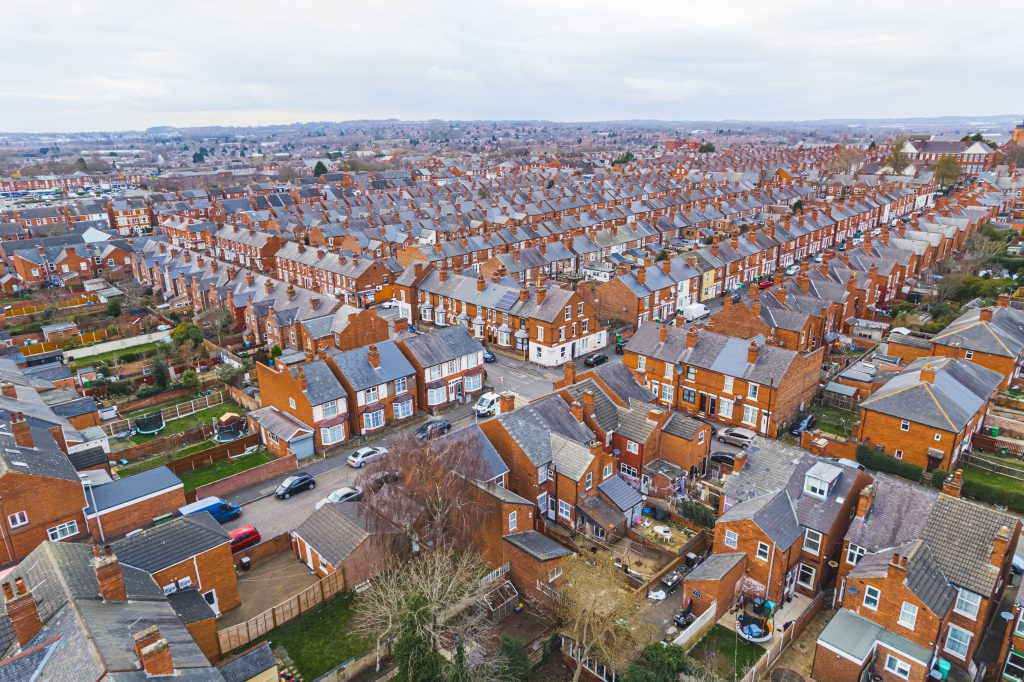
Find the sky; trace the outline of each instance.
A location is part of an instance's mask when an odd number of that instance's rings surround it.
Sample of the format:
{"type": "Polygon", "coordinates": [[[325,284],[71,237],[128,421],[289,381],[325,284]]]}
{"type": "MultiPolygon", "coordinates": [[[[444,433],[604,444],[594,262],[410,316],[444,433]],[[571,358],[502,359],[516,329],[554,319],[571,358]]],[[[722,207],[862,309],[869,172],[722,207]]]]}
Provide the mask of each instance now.
{"type": "Polygon", "coordinates": [[[1024,113],[1024,46],[1011,28],[1024,26],[1024,1],[994,0],[983,3],[911,0],[673,0],[468,0],[202,1],[148,2],[32,0],[6,3],[0,19],[0,37],[6,56],[0,79],[0,130],[32,132],[142,129],[153,126],[248,125],[363,119],[543,119],[565,121],[632,119],[693,120],[793,120],[1024,113]]]}

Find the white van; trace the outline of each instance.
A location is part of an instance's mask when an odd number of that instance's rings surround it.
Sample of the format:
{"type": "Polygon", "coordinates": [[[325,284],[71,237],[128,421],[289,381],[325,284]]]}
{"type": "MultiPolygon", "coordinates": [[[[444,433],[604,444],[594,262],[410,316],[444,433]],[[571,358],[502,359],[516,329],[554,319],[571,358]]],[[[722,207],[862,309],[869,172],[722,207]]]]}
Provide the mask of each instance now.
{"type": "Polygon", "coordinates": [[[705,305],[701,303],[693,303],[683,308],[683,316],[685,321],[689,322],[702,319],[710,315],[710,309],[705,305]]]}
{"type": "Polygon", "coordinates": [[[492,392],[487,392],[482,395],[474,406],[473,410],[477,417],[480,418],[495,416],[500,413],[500,398],[499,394],[492,392]]]}

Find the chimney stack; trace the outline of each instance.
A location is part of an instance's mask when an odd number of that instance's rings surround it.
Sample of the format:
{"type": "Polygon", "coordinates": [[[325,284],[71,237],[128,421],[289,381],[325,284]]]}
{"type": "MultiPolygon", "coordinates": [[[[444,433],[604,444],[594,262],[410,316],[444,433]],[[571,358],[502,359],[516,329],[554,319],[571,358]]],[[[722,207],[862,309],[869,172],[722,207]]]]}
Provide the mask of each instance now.
{"type": "Polygon", "coordinates": [[[483,292],[486,286],[486,281],[481,273],[477,279],[476,286],[477,284],[477,292],[483,292]]]}
{"type": "Polygon", "coordinates": [[[962,482],[963,482],[962,478],[963,476],[962,469],[957,469],[954,473],[952,477],[947,477],[943,483],[942,488],[942,492],[949,496],[959,498],[961,494],[962,482]]]}
{"type": "Polygon", "coordinates": [[[1010,298],[1008,293],[1003,293],[998,296],[997,301],[997,307],[1008,307],[1010,298]]]}
{"type": "Polygon", "coordinates": [[[865,518],[870,509],[873,501],[875,490],[874,485],[870,484],[862,489],[857,502],[856,517],[861,518],[865,518]]]}
{"type": "Polygon", "coordinates": [[[18,577],[13,588],[9,582],[3,583],[3,589],[6,605],[6,610],[19,645],[23,648],[42,630],[43,624],[40,618],[34,595],[28,589],[23,579],[18,577]]]}
{"type": "Polygon", "coordinates": [[[926,363],[920,368],[919,375],[921,383],[933,384],[936,376],[936,367],[931,363],[926,363]]]}
{"type": "Polygon", "coordinates": [[[10,412],[10,429],[15,441],[20,447],[33,448],[34,444],[31,432],[30,427],[23,414],[19,412],[10,412]]]}
{"type": "Polygon", "coordinates": [[[993,316],[993,312],[991,308],[982,308],[979,312],[979,320],[983,322],[992,322],[993,316]]]}
{"type": "Polygon", "coordinates": [[[741,450],[735,454],[732,469],[732,473],[736,473],[742,470],[747,460],[747,453],[745,450],[741,450]]]}
{"type": "Polygon", "coordinates": [[[572,414],[576,421],[582,424],[584,420],[583,419],[583,411],[582,404],[578,400],[574,400],[570,405],[570,410],[572,414]]]}
{"type": "Polygon", "coordinates": [[[546,295],[546,287],[542,285],[538,285],[536,289],[537,304],[539,305],[542,304],[545,299],[546,295]]]}
{"type": "Polygon", "coordinates": [[[303,368],[301,366],[296,369],[296,379],[301,391],[305,391],[307,387],[307,381],[304,372],[303,368]]]}
{"type": "Polygon", "coordinates": [[[775,289],[775,296],[779,304],[785,306],[787,297],[787,289],[784,283],[782,285],[775,289]]]}
{"type": "Polygon", "coordinates": [[[514,410],[515,404],[515,394],[509,391],[503,391],[499,396],[499,407],[501,414],[505,414],[514,410]]]}
{"type": "Polygon", "coordinates": [[[668,331],[667,332],[668,326],[667,324],[662,324],[659,331],[659,337],[661,342],[663,343],[667,341],[668,331]]]}
{"type": "Polygon", "coordinates": [[[696,347],[699,336],[699,331],[696,325],[689,327],[687,332],[686,343],[687,348],[691,349],[696,347]]]}
{"type": "Polygon", "coordinates": [[[439,282],[445,282],[448,277],[448,273],[446,268],[442,265],[438,271],[438,276],[439,282]]]}
{"type": "Polygon", "coordinates": [[[524,303],[529,297],[529,290],[525,287],[520,288],[520,295],[519,300],[524,303]]]}
{"type": "Polygon", "coordinates": [[[99,545],[93,545],[93,567],[100,591],[101,596],[104,601],[113,602],[127,601],[126,589],[122,571],[119,562],[110,545],[105,545],[101,553],[99,545]]]}
{"type": "Polygon", "coordinates": [[[271,293],[274,287],[274,281],[268,277],[264,282],[265,291],[267,294],[271,293]]]}
{"type": "Polygon", "coordinates": [[[581,398],[582,408],[582,412],[584,416],[593,416],[595,412],[595,398],[594,393],[588,390],[583,393],[581,398]]]}
{"type": "Polygon", "coordinates": [[[997,532],[994,538],[990,564],[995,567],[1001,568],[1004,564],[1009,546],[1010,537],[1011,533],[1009,528],[1004,525],[997,532]]]}
{"type": "Polygon", "coordinates": [[[167,640],[161,637],[157,626],[155,625],[132,636],[135,652],[140,661],[147,676],[168,676],[174,673],[173,663],[167,640]]]}
{"type": "Polygon", "coordinates": [[[370,344],[368,348],[367,358],[370,365],[375,369],[380,369],[380,357],[377,345],[375,344],[370,344]]]}
{"type": "Polygon", "coordinates": [[[15,384],[5,381],[0,384],[0,392],[3,396],[14,399],[17,399],[17,395],[16,388],[15,384]]]}
{"type": "Polygon", "coordinates": [[[575,363],[570,361],[564,365],[564,385],[569,386],[576,383],[576,367],[575,363]]]}
{"type": "Polygon", "coordinates": [[[760,352],[760,348],[755,340],[751,340],[748,347],[747,360],[748,364],[756,364],[760,352]]]}

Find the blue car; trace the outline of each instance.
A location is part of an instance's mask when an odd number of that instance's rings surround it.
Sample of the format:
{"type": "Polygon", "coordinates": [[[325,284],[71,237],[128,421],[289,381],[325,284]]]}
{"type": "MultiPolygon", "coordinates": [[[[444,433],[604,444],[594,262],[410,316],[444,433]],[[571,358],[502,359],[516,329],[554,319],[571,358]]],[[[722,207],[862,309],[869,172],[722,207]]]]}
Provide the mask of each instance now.
{"type": "Polygon", "coordinates": [[[491,363],[496,362],[496,358],[495,354],[485,347],[483,350],[483,359],[485,363],[491,363]]]}

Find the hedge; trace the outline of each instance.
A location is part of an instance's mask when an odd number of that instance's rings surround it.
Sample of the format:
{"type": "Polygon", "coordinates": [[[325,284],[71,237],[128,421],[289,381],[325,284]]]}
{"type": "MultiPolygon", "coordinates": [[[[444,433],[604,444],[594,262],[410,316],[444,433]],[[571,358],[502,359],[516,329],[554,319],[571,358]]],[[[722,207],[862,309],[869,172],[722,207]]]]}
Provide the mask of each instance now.
{"type": "Polygon", "coordinates": [[[938,467],[937,469],[933,470],[931,476],[931,483],[933,487],[941,490],[945,481],[949,476],[949,472],[938,467]]]}
{"type": "Polygon", "coordinates": [[[924,468],[877,451],[873,447],[866,445],[859,445],[856,450],[856,460],[867,468],[896,475],[917,482],[921,482],[924,468]]]}
{"type": "Polygon", "coordinates": [[[708,507],[702,504],[688,500],[679,500],[677,503],[677,509],[679,514],[688,520],[700,526],[707,528],[713,528],[715,524],[716,518],[715,512],[708,507]]]}
{"type": "Polygon", "coordinates": [[[1024,493],[1018,491],[1006,490],[975,481],[964,480],[961,489],[961,496],[1004,508],[1016,513],[1024,513],[1024,493]]]}

